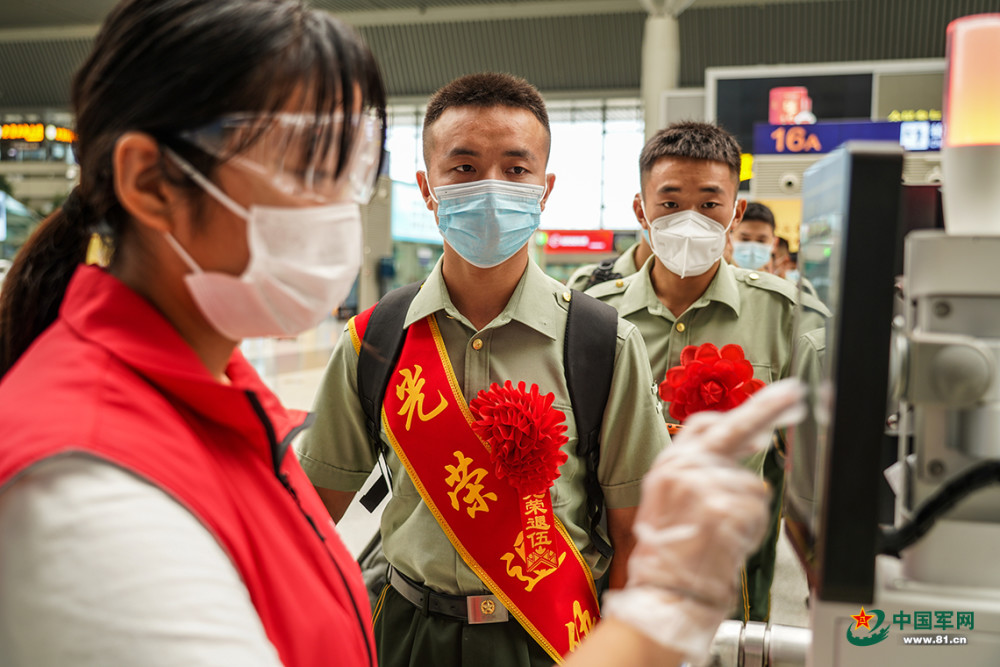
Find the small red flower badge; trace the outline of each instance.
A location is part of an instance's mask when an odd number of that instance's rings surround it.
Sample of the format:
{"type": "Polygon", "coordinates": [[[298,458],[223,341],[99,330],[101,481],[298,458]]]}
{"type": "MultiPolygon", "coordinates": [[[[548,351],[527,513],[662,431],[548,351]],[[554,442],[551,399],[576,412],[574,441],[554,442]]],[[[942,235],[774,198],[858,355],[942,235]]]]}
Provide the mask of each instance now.
{"type": "Polygon", "coordinates": [[[739,405],[755,392],[764,386],[763,382],[753,378],[753,366],[746,360],[743,350],[739,345],[732,344],[724,345],[721,350],[709,342],[698,346],[688,345],[681,352],[681,365],[668,369],[665,380],[659,384],[659,394],[662,400],[670,403],[669,410],[670,416],[682,422],[690,415],[704,410],[726,411],[739,405]]]}
{"type": "Polygon", "coordinates": [[[492,461],[498,478],[506,478],[521,496],[539,493],[547,490],[559,475],[559,468],[567,459],[567,454],[560,449],[567,442],[564,413],[552,407],[554,393],[540,395],[538,386],[534,384],[526,391],[524,382],[519,382],[516,389],[509,380],[502,386],[494,382],[488,391],[484,390],[469,404],[476,420],[472,426],[475,432],[490,445],[492,461]]]}

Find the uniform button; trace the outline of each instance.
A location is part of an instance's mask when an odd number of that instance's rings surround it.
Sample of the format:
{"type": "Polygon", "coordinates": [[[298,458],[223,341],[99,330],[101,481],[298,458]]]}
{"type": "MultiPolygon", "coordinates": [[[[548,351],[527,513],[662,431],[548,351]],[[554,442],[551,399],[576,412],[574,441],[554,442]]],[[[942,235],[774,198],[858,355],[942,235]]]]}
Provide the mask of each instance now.
{"type": "Polygon", "coordinates": [[[569,291],[562,293],[562,297],[564,301],[569,302],[571,301],[571,293],[569,291]]]}
{"type": "Polygon", "coordinates": [[[748,278],[751,280],[758,280],[760,276],[756,272],[752,272],[748,274],[748,278]]]}
{"type": "Polygon", "coordinates": [[[480,339],[475,339],[472,344],[473,349],[477,351],[481,350],[483,346],[483,341],[480,339]]]}
{"type": "Polygon", "coordinates": [[[617,280],[615,284],[617,286],[616,287],[620,288],[623,287],[624,283],[624,281],[622,280],[617,280]]]}
{"type": "Polygon", "coordinates": [[[676,324],[676,328],[678,332],[684,332],[686,328],[685,324],[681,322],[680,322],[676,324]]]}

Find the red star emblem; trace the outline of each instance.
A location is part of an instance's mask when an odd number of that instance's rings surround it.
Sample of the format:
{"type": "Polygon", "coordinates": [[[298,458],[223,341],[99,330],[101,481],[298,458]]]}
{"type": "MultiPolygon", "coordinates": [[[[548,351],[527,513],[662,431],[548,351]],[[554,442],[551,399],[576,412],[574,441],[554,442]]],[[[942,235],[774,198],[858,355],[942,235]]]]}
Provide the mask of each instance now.
{"type": "Polygon", "coordinates": [[[858,629],[863,626],[867,629],[871,630],[869,622],[874,616],[866,613],[864,608],[862,605],[859,615],[853,615],[850,617],[856,620],[856,624],[854,629],[858,629]]]}

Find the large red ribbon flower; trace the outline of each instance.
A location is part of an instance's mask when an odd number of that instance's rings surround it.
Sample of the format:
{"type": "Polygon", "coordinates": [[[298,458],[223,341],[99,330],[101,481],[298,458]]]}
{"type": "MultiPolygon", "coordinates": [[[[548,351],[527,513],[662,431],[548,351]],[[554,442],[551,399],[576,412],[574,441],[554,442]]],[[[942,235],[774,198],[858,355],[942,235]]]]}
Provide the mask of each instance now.
{"type": "Polygon", "coordinates": [[[764,386],[763,382],[753,378],[753,367],[745,358],[743,350],[739,345],[732,344],[724,345],[721,350],[709,342],[698,346],[688,345],[681,352],[681,365],[668,369],[665,380],[659,384],[659,394],[662,400],[670,403],[669,410],[670,416],[682,422],[690,415],[704,410],[725,411],[741,404],[752,394],[764,386]]]}
{"type": "Polygon", "coordinates": [[[555,396],[551,393],[540,395],[538,386],[534,384],[526,391],[524,382],[519,382],[516,389],[508,379],[502,386],[494,382],[488,391],[483,389],[469,405],[476,420],[472,426],[475,432],[491,446],[491,457],[498,478],[506,478],[521,496],[540,493],[547,490],[559,475],[559,466],[567,460],[567,454],[560,449],[567,442],[564,413],[551,407],[555,396]]]}

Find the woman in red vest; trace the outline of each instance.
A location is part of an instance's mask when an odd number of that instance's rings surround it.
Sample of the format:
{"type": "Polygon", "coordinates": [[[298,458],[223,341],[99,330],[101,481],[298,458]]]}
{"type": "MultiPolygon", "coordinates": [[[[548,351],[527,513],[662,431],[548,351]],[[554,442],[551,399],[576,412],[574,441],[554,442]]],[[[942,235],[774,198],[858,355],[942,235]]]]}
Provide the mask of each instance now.
{"type": "MultiPolygon", "coordinates": [[[[362,258],[359,205],[371,196],[384,142],[385,92],[371,54],[351,29],[295,0],[124,0],[109,16],[72,85],[81,183],[21,249],[0,293],[0,653],[4,666],[186,665],[376,665],[367,596],[359,572],[288,444],[309,418],[284,409],[238,351],[243,337],[296,334],[315,325],[347,295],[362,258]],[[112,249],[105,268],[84,263],[93,233],[112,249]]],[[[768,493],[735,463],[758,434],[771,433],[773,418],[798,399],[787,391],[725,416],[687,425],[686,438],[665,451],[645,481],[627,587],[604,605],[608,618],[572,657],[572,664],[669,664],[703,655],[731,600],[733,574],[764,531],[768,493]]]]}
{"type": "Polygon", "coordinates": [[[72,86],[81,180],[64,205],[44,221],[19,254],[4,284],[0,314],[0,632],[0,663],[11,665],[375,665],[369,606],[357,569],[288,445],[307,417],[283,409],[240,353],[237,342],[247,336],[294,335],[317,324],[348,294],[361,258],[360,203],[366,202],[374,185],[382,150],[385,92],[372,54],[349,27],[299,2],[274,0],[125,0],[108,17],[72,86]],[[82,264],[94,232],[113,249],[107,268],[82,264]]]}

